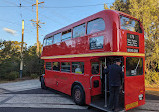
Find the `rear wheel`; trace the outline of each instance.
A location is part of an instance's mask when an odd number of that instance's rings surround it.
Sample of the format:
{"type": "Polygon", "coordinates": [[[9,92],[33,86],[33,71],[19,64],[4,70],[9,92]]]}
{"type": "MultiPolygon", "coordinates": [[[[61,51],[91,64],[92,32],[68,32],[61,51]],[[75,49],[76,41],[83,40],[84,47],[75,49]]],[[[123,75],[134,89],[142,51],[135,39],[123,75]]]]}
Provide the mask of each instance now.
{"type": "Polygon", "coordinates": [[[81,86],[77,85],[76,84],[73,88],[72,96],[74,101],[77,105],[84,105],[85,103],[85,95],[83,90],[81,86]]]}
{"type": "Polygon", "coordinates": [[[47,88],[45,84],[44,79],[45,78],[41,77],[41,88],[46,90],[47,88]]]}

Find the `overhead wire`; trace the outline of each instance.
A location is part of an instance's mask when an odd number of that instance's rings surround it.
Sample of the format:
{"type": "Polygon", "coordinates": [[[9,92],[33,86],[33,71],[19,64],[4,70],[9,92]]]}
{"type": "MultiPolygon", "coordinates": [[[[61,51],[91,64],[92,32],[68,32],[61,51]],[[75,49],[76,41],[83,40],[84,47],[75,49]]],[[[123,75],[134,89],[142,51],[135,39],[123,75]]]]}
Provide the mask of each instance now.
{"type": "MultiPolygon", "coordinates": [[[[96,5],[91,5],[77,6],[66,6],[60,7],[50,6],[46,6],[42,8],[74,8],[87,7],[91,7],[103,5],[104,4],[94,4],[96,5]]],[[[20,7],[18,6],[0,6],[1,7],[20,7]]],[[[33,7],[31,6],[20,6],[23,7],[33,7]]],[[[112,4],[110,3],[104,3],[107,4],[112,4]]]]}

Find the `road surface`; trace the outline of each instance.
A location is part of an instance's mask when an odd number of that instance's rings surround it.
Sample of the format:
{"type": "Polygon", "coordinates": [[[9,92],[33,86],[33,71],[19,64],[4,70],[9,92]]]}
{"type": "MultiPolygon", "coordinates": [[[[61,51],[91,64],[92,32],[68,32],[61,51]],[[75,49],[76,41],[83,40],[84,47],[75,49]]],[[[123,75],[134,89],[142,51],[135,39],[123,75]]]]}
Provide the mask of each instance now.
{"type": "MultiPolygon", "coordinates": [[[[51,111],[58,112],[82,112],[80,111],[87,112],[99,112],[99,110],[92,108],[91,108],[88,106],[79,106],[77,105],[73,102],[71,97],[62,93],[59,92],[51,89],[46,90],[42,90],[40,87],[40,83],[39,80],[29,80],[25,81],[0,84],[0,112],[47,112],[53,112],[51,111]]],[[[156,96],[148,94],[146,96],[146,104],[137,108],[127,111],[129,112],[159,112],[159,96],[155,95],[156,96]]]]}

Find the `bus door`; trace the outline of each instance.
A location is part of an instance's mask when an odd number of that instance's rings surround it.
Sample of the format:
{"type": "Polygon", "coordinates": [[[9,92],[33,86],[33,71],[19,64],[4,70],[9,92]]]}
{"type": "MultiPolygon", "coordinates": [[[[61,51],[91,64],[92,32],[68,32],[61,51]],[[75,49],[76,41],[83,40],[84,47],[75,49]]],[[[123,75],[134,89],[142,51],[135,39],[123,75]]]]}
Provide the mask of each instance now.
{"type": "Polygon", "coordinates": [[[125,59],[124,65],[126,65],[126,67],[124,71],[125,71],[124,76],[125,74],[124,78],[125,94],[124,98],[125,96],[125,109],[128,110],[133,108],[137,106],[143,105],[145,101],[144,102],[145,98],[145,91],[144,87],[145,89],[144,82],[144,75],[142,74],[144,74],[143,70],[144,72],[143,64],[144,66],[143,62],[143,58],[139,57],[125,57],[124,61],[125,59]]]}
{"type": "Polygon", "coordinates": [[[91,87],[91,95],[93,96],[101,94],[101,85],[100,70],[100,62],[98,61],[95,61],[91,62],[91,75],[90,79],[91,87]]]}

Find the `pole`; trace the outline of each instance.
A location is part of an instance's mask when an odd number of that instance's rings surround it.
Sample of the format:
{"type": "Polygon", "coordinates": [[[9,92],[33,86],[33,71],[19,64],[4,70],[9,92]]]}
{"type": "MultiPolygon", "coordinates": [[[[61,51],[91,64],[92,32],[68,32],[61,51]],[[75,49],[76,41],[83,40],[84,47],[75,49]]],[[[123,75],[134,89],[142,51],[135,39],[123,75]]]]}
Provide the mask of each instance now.
{"type": "MultiPolygon", "coordinates": [[[[105,107],[107,107],[107,75],[105,73],[105,107]]],[[[106,56],[105,58],[105,68],[106,66],[106,56]]]]}
{"type": "Polygon", "coordinates": [[[37,31],[37,55],[39,55],[39,33],[38,29],[39,25],[38,16],[38,0],[36,0],[36,19],[37,31]]]}
{"type": "Polygon", "coordinates": [[[23,45],[24,41],[23,43],[24,33],[24,20],[22,20],[22,36],[21,49],[21,56],[20,69],[20,78],[22,78],[23,65],[23,45]]]}
{"type": "MultiPolygon", "coordinates": [[[[36,51],[38,56],[39,56],[39,48],[40,50],[39,46],[40,48],[39,41],[39,32],[38,27],[39,29],[39,23],[40,23],[38,19],[38,4],[45,3],[43,2],[38,2],[38,0],[36,0],[36,4],[31,5],[33,6],[36,5],[36,21],[32,20],[30,21],[35,22],[36,22],[37,34],[37,47],[36,51]]],[[[44,24],[43,22],[42,24],[44,24]]]]}

